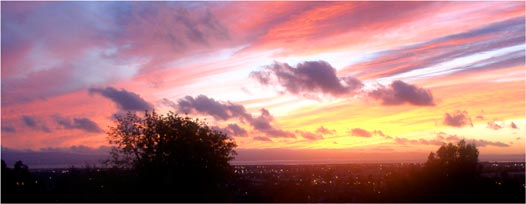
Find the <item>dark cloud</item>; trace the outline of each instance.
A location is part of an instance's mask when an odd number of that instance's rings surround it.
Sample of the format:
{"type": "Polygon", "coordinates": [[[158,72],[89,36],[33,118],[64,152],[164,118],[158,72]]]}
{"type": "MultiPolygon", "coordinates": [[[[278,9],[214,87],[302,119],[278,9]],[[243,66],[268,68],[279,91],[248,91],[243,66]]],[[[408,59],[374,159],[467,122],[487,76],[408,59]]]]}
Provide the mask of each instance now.
{"type": "Polygon", "coordinates": [[[78,129],[83,130],[88,132],[99,133],[104,131],[94,122],[88,118],[73,118],[73,120],[72,120],[68,118],[56,115],[54,118],[55,120],[58,124],[66,129],[78,129]]]}
{"type": "Polygon", "coordinates": [[[229,135],[236,136],[247,136],[248,132],[247,131],[236,124],[229,124],[224,128],[217,128],[221,131],[224,132],[229,135]]]}
{"type": "Polygon", "coordinates": [[[311,140],[320,140],[325,138],[321,135],[309,132],[297,130],[296,133],[297,133],[303,137],[303,138],[311,140]]]}
{"type": "Polygon", "coordinates": [[[296,136],[292,133],[288,131],[282,130],[271,125],[271,123],[274,119],[273,117],[267,109],[261,108],[263,109],[260,109],[261,114],[257,117],[253,117],[253,116],[249,114],[246,118],[246,120],[254,129],[264,133],[269,137],[277,137],[296,138],[296,136]]]}
{"type": "Polygon", "coordinates": [[[25,124],[26,125],[30,127],[36,127],[37,124],[34,118],[29,116],[24,116],[26,115],[22,116],[22,119],[25,124]]]}
{"type": "Polygon", "coordinates": [[[267,137],[257,136],[253,138],[255,140],[268,142],[272,142],[273,141],[269,138],[267,137]]]}
{"type": "Polygon", "coordinates": [[[35,130],[37,130],[45,132],[51,132],[51,130],[44,124],[39,121],[33,117],[25,115],[21,117],[25,125],[35,130]]]}
{"type": "Polygon", "coordinates": [[[1,127],[1,131],[4,133],[12,133],[16,132],[16,128],[13,126],[8,125],[4,125],[2,126],[1,127]]]}
{"type": "Polygon", "coordinates": [[[240,136],[245,136],[247,135],[247,131],[236,124],[229,124],[226,128],[231,131],[233,135],[240,136]]]}
{"type": "MultiPolygon", "coordinates": [[[[178,110],[187,113],[202,113],[207,114],[219,120],[227,120],[235,118],[240,119],[241,122],[250,124],[255,130],[265,133],[266,136],[271,137],[282,137],[293,138],[297,137],[293,133],[274,127],[271,123],[274,119],[268,110],[264,108],[260,110],[261,114],[257,117],[252,116],[252,114],[248,113],[242,105],[235,104],[231,102],[221,102],[200,94],[198,97],[194,98],[189,95],[178,101],[177,106],[178,110]]],[[[168,99],[163,99],[162,103],[169,106],[175,105],[168,99]]]]}
{"type": "Polygon", "coordinates": [[[320,126],[316,131],[316,133],[323,134],[333,134],[337,131],[335,130],[330,130],[322,126],[320,126]]]}
{"type": "Polygon", "coordinates": [[[445,113],[444,117],[443,124],[450,126],[457,127],[462,127],[468,125],[473,126],[473,124],[470,117],[469,116],[467,111],[463,111],[457,110],[456,111],[450,114],[451,113],[445,113]]]}
{"type": "Polygon", "coordinates": [[[269,85],[278,84],[286,89],[287,92],[298,95],[307,95],[319,93],[335,96],[339,96],[349,94],[356,90],[360,89],[363,85],[361,81],[351,76],[339,77],[336,74],[336,70],[328,63],[324,61],[307,61],[299,64],[294,68],[286,63],[280,63],[276,62],[271,65],[265,66],[263,71],[255,71],[249,75],[262,84],[269,85]]]}
{"type": "Polygon", "coordinates": [[[263,109],[259,110],[261,111],[261,115],[259,117],[255,118],[253,118],[251,117],[249,121],[252,126],[257,130],[267,130],[272,129],[272,125],[271,127],[270,123],[273,119],[273,117],[274,116],[270,115],[269,111],[263,108],[263,109]]]}
{"type": "Polygon", "coordinates": [[[96,123],[91,120],[87,118],[73,118],[73,125],[75,128],[84,130],[90,132],[102,132],[102,130],[96,123]]]}
{"type": "Polygon", "coordinates": [[[142,111],[149,110],[153,109],[153,106],[147,102],[141,97],[138,94],[124,90],[125,89],[118,90],[112,87],[108,87],[104,88],[90,88],[89,91],[90,94],[97,93],[111,100],[116,103],[119,109],[126,111],[142,111]]]}
{"type": "MultiPolygon", "coordinates": [[[[220,102],[208,97],[203,95],[200,95],[195,98],[191,96],[187,96],[179,100],[177,104],[178,110],[185,113],[196,113],[196,112],[208,114],[216,119],[223,120],[227,120],[231,118],[251,119],[251,115],[246,112],[245,108],[241,105],[234,104],[230,102],[220,102]]],[[[162,103],[170,105],[170,106],[175,104],[167,99],[162,103]]]]}
{"type": "Polygon", "coordinates": [[[518,129],[517,125],[513,122],[511,122],[510,127],[514,129],[518,129]]]}
{"type": "Polygon", "coordinates": [[[498,130],[502,128],[504,126],[502,126],[498,124],[494,121],[489,121],[487,124],[487,128],[493,129],[494,130],[498,130]]]}
{"type": "Polygon", "coordinates": [[[350,133],[352,136],[365,137],[371,137],[372,135],[372,133],[366,130],[359,128],[355,128],[351,129],[350,133]]]}
{"type": "Polygon", "coordinates": [[[430,91],[404,82],[399,80],[395,80],[388,87],[384,86],[378,89],[369,92],[369,96],[376,99],[381,100],[383,105],[400,105],[406,103],[419,106],[430,106],[434,105],[433,97],[430,91]]]}

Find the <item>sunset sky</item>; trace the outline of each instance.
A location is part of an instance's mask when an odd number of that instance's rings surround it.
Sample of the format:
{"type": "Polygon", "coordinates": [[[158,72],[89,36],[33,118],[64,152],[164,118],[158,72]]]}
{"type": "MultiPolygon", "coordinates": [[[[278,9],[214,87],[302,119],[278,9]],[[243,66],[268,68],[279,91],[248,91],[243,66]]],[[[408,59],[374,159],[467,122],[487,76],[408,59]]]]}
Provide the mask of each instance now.
{"type": "MultiPolygon", "coordinates": [[[[345,151],[361,153],[394,154],[412,156],[416,153],[424,159],[444,142],[456,142],[463,138],[478,145],[481,155],[524,154],[526,129],[525,105],[525,2],[218,2],[3,2],[1,8],[1,146],[8,149],[42,151],[52,150],[73,151],[80,149],[101,150],[108,146],[105,132],[113,123],[113,115],[133,111],[154,110],[162,114],[170,111],[208,120],[209,125],[226,132],[234,138],[242,155],[243,151],[273,149],[307,152],[345,151]]],[[[263,152],[258,159],[265,159],[263,152]]]]}

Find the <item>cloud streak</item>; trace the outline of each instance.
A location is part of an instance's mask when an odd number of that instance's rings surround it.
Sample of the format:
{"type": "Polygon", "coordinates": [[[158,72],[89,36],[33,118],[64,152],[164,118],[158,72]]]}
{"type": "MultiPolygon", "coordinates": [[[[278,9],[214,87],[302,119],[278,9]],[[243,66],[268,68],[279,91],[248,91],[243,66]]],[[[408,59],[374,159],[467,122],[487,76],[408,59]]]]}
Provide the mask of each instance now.
{"type": "Polygon", "coordinates": [[[270,138],[261,136],[255,136],[257,137],[253,137],[253,140],[261,141],[266,142],[272,142],[272,140],[270,138]]]}
{"type": "MultiPolygon", "coordinates": [[[[400,138],[398,137],[394,138],[394,142],[398,144],[406,145],[410,144],[415,145],[440,145],[448,143],[457,143],[462,139],[455,135],[448,135],[442,132],[438,133],[435,139],[419,139],[415,140],[404,138],[400,138]]],[[[476,139],[472,140],[466,140],[466,142],[471,142],[475,144],[476,146],[481,147],[489,146],[502,147],[509,147],[509,145],[501,142],[496,142],[480,139],[476,140],[476,139]]]]}
{"type": "Polygon", "coordinates": [[[463,64],[446,68],[439,68],[441,64],[481,53],[518,46],[524,44],[524,33],[525,27],[524,16],[507,19],[470,30],[432,39],[427,41],[404,46],[397,49],[393,49],[380,52],[375,58],[352,66],[346,69],[343,73],[350,72],[355,72],[358,76],[366,78],[377,78],[390,77],[410,73],[415,73],[414,77],[423,77],[443,74],[447,75],[459,72],[478,71],[486,69],[499,69],[519,65],[524,63],[524,49],[514,51],[510,50],[504,55],[497,57],[476,59],[472,59],[463,64]],[[430,67],[437,67],[431,70],[430,67]]]}
{"type": "Polygon", "coordinates": [[[297,133],[303,137],[304,138],[310,140],[321,140],[325,138],[322,135],[313,133],[311,132],[297,130],[296,133],[297,133]]]}

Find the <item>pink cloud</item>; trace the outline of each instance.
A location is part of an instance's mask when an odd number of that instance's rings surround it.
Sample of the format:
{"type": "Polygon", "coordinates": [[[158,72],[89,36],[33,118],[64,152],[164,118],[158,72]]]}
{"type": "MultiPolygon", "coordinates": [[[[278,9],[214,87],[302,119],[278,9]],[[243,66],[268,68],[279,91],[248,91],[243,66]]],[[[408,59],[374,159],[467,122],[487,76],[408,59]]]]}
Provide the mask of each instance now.
{"type": "Polygon", "coordinates": [[[298,133],[300,135],[304,138],[310,140],[320,140],[325,138],[322,135],[313,133],[311,132],[305,131],[301,131],[297,130],[296,133],[298,133]]]}
{"type": "Polygon", "coordinates": [[[350,133],[352,136],[365,137],[371,137],[372,135],[372,133],[366,130],[359,128],[355,128],[351,129],[350,133]]]}

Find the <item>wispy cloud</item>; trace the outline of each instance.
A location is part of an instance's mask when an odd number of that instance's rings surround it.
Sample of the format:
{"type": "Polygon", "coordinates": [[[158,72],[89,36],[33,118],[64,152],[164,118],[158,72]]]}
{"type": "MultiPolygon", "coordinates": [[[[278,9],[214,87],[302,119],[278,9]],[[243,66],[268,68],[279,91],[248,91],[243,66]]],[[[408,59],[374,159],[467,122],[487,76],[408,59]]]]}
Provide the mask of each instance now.
{"type": "Polygon", "coordinates": [[[503,128],[503,126],[498,124],[496,121],[490,121],[487,123],[487,127],[494,130],[498,130],[502,128],[503,128]]]}
{"type": "MultiPolygon", "coordinates": [[[[405,145],[409,144],[418,145],[440,145],[448,143],[455,143],[459,142],[462,138],[461,138],[456,135],[448,135],[445,133],[441,132],[439,133],[438,133],[435,139],[410,139],[397,137],[393,139],[396,143],[405,145]]],[[[475,139],[471,140],[466,140],[466,142],[475,144],[476,146],[481,147],[489,146],[502,147],[509,147],[510,145],[497,141],[495,141],[497,142],[480,139],[475,139]]]]}
{"type": "Polygon", "coordinates": [[[261,136],[260,136],[253,137],[254,140],[268,142],[272,142],[272,140],[270,138],[261,136]]]}
{"type": "Polygon", "coordinates": [[[214,5],[203,3],[198,7],[193,7],[187,3],[153,2],[115,2],[111,3],[91,2],[47,2],[29,3],[12,2],[3,4],[2,19],[2,50],[10,50],[10,52],[2,52],[2,87],[18,87],[16,91],[11,89],[6,90],[10,97],[6,104],[15,104],[19,102],[28,102],[117,81],[127,80],[146,72],[162,69],[191,52],[198,50],[212,50],[230,45],[240,45],[230,35],[227,27],[212,12],[214,5]],[[49,15],[53,13],[61,13],[61,15],[49,15]],[[63,33],[66,29],[68,34],[63,33]]]}
{"type": "Polygon", "coordinates": [[[300,135],[304,138],[310,140],[320,140],[325,138],[322,135],[313,133],[311,132],[297,130],[296,133],[298,133],[300,135]]]}
{"type": "Polygon", "coordinates": [[[330,130],[324,127],[325,126],[320,126],[317,130],[316,128],[316,133],[323,134],[332,134],[336,133],[336,130],[330,130]]]}
{"type": "Polygon", "coordinates": [[[496,69],[519,65],[524,63],[524,49],[513,49],[513,47],[524,45],[524,36],[525,22],[523,17],[518,17],[505,20],[480,27],[469,31],[461,32],[419,43],[381,52],[376,58],[354,65],[347,69],[357,72],[357,76],[368,78],[380,78],[396,76],[408,78],[409,77],[423,77],[441,74],[450,74],[462,71],[475,71],[485,69],[496,69]],[[500,57],[480,55],[477,58],[476,54],[494,51],[501,50],[501,53],[494,53],[492,54],[500,57]],[[455,62],[450,66],[446,64],[455,62]]]}

